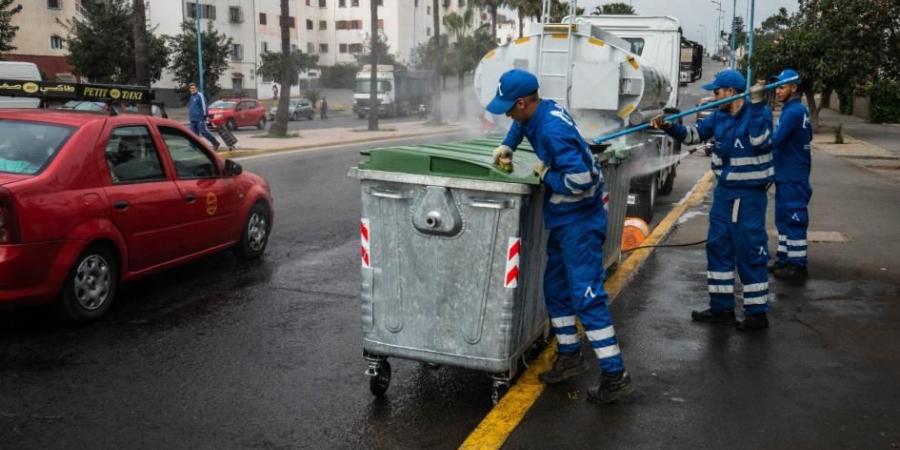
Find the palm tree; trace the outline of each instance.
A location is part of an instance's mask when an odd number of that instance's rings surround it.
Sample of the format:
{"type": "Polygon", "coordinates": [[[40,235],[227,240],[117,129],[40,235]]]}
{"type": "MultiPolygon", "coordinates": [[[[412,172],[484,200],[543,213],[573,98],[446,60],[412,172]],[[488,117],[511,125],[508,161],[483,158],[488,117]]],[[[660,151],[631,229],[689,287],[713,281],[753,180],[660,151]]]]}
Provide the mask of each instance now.
{"type": "Polygon", "coordinates": [[[636,12],[632,6],[628,4],[619,2],[611,3],[596,6],[592,11],[592,15],[612,14],[629,15],[635,15],[636,12]]]}
{"type": "MultiPolygon", "coordinates": [[[[135,79],[136,85],[150,87],[149,53],[147,37],[144,0],[133,0],[133,23],[135,70],[135,79]]],[[[149,114],[152,107],[148,104],[138,104],[139,111],[143,114],[149,114]]]]}
{"type": "Polygon", "coordinates": [[[378,46],[379,42],[378,31],[378,0],[370,0],[371,31],[370,85],[369,111],[368,128],[369,131],[377,131],[379,128],[378,116],[379,102],[377,95],[377,69],[379,48],[378,46]]]}
{"type": "Polygon", "coordinates": [[[292,82],[291,77],[290,59],[287,55],[291,54],[290,44],[289,23],[289,0],[280,0],[280,13],[281,49],[281,74],[280,78],[281,86],[280,95],[277,109],[275,119],[269,130],[269,136],[286,137],[287,131],[289,100],[292,82]]]}

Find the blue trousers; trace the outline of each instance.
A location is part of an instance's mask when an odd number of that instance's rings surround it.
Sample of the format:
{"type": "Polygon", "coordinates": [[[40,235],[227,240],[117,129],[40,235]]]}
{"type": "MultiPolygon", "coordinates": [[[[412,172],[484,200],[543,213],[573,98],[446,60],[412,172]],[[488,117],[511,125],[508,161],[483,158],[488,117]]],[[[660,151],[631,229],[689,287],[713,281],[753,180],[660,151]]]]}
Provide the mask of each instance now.
{"type": "Polygon", "coordinates": [[[190,128],[195,134],[200,135],[207,139],[214,147],[219,147],[220,145],[218,141],[212,133],[210,133],[206,126],[205,121],[195,121],[191,120],[190,123],[190,128]]]}
{"type": "Polygon", "coordinates": [[[707,253],[708,268],[707,279],[711,310],[715,312],[732,311],[734,307],[735,267],[743,285],[744,311],[747,316],[768,312],[768,273],[766,265],[769,258],[765,220],[767,200],[766,191],[763,187],[751,189],[730,189],[717,187],[714,192],[708,232],[707,253]]]}
{"type": "Polygon", "coordinates": [[[791,265],[802,267],[807,267],[807,232],[809,221],[808,206],[812,193],[812,189],[808,181],[780,181],[776,183],[775,208],[775,222],[778,232],[778,249],[776,255],[776,264],[780,266],[791,265]]]}
{"type": "Polygon", "coordinates": [[[602,247],[605,240],[605,216],[599,214],[596,220],[580,221],[551,229],[547,245],[547,263],[544,280],[544,294],[553,329],[558,341],[558,353],[563,354],[572,354],[580,351],[580,343],[576,328],[576,317],[580,319],[596,356],[601,371],[609,373],[619,372],[624,369],[610,313],[607,305],[608,297],[604,287],[605,271],[603,265],[602,247]]]}

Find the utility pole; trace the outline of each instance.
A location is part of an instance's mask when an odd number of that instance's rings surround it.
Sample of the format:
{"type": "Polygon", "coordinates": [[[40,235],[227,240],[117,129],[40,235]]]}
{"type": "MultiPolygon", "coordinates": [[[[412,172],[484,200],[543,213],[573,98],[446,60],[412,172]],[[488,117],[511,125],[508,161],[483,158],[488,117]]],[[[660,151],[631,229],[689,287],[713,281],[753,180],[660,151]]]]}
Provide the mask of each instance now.
{"type": "Polygon", "coordinates": [[[750,7],[749,16],[748,39],[747,78],[746,76],[747,86],[747,91],[754,84],[752,80],[752,64],[753,44],[754,26],[755,0],[749,0],[750,7]]]}
{"type": "Polygon", "coordinates": [[[195,4],[196,29],[197,41],[197,52],[198,64],[199,80],[198,78],[199,91],[205,95],[204,71],[202,53],[202,37],[201,14],[201,3],[197,0],[195,4]]]}
{"type": "Polygon", "coordinates": [[[714,42],[716,49],[716,54],[719,55],[721,54],[721,20],[723,12],[722,5],[721,1],[711,0],[713,4],[717,5],[717,20],[715,38],[714,42]]]}
{"type": "Polygon", "coordinates": [[[733,10],[731,30],[730,37],[730,45],[729,64],[731,69],[734,69],[736,66],[736,58],[735,54],[736,48],[736,8],[736,1],[738,0],[733,0],[733,10]]]}

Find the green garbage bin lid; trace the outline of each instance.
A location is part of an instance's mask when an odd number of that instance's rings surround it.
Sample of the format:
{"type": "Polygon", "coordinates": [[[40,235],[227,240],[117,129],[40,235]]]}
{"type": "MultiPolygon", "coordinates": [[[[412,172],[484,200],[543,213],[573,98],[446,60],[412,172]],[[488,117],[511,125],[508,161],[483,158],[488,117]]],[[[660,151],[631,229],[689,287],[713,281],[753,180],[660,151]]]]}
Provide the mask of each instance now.
{"type": "Polygon", "coordinates": [[[494,138],[483,138],[457,142],[380,148],[361,152],[369,158],[358,165],[359,169],[473,179],[487,181],[505,182],[536,185],[541,182],[533,172],[533,168],[540,161],[526,140],[518,147],[513,159],[513,171],[508,173],[501,170],[493,164],[493,150],[502,143],[502,139],[494,138]]]}

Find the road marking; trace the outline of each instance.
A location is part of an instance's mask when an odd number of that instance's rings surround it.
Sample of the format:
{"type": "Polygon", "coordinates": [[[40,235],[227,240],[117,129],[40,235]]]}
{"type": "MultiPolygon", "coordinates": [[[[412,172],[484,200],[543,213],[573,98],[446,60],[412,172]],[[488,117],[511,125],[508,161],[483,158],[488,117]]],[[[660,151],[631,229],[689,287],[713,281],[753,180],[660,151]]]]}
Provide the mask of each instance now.
{"type": "MultiPolygon", "coordinates": [[[[551,367],[555,350],[555,340],[542,352],[505,395],[461,445],[459,449],[499,449],[519,424],[527,412],[544,391],[545,386],[538,381],[538,375],[551,367]]],[[[714,185],[714,177],[711,171],[707,171],[678,205],[669,212],[666,216],[654,229],[642,245],[653,245],[658,244],[669,235],[676,225],[678,218],[690,208],[700,204],[714,185]]],[[[653,251],[653,247],[636,250],[620,265],[612,276],[608,278],[605,284],[610,304],[636,274],[653,251]]]]}

